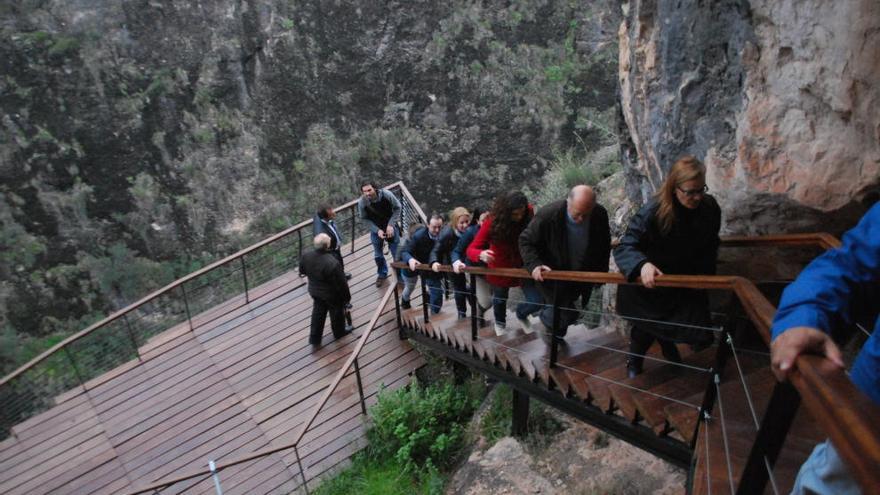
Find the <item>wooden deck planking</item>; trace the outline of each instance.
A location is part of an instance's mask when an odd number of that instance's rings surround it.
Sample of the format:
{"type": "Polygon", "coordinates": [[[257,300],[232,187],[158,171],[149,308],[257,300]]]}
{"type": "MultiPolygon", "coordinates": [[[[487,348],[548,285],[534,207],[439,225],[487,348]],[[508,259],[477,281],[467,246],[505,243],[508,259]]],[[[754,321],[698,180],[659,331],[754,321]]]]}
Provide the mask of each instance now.
{"type": "MultiPolygon", "coordinates": [[[[141,360],[127,363],[87,384],[88,391],[74,390],[61,395],[62,403],[15,427],[16,434],[0,444],[0,493],[119,493],[166,476],[205,466],[208,459],[221,460],[249,453],[290,437],[348,356],[387,286],[376,289],[371,247],[364,237],[357,252],[346,256],[346,271],[352,272],[355,335],[335,342],[326,327],[323,346],[314,352],[307,343],[311,305],[304,283],[290,272],[251,291],[249,304],[239,295],[193,318],[194,331],[185,322],[153,337],[140,348],[141,360]],[[271,416],[258,422],[261,413],[271,416]]],[[[365,419],[361,413],[354,375],[345,379],[303,441],[301,451],[310,481],[341,465],[365,443],[365,419]]],[[[388,305],[359,359],[368,403],[372,403],[382,382],[394,388],[407,384],[413,371],[424,363],[420,355],[398,337],[393,305],[388,305]]],[[[301,481],[292,450],[224,470],[220,475],[226,493],[286,493],[297,490],[301,481]]],[[[161,493],[213,493],[213,481],[198,478],[168,488],[161,493]]]]}

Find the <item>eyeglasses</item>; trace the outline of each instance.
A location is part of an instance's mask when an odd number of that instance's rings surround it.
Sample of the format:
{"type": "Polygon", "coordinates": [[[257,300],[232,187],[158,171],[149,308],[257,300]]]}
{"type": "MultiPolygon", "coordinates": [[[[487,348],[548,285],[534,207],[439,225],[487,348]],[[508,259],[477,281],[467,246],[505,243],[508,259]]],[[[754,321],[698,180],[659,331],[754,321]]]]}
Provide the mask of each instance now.
{"type": "Polygon", "coordinates": [[[704,186],[700,188],[687,190],[677,187],[677,189],[688,197],[692,197],[705,194],[708,190],[708,186],[704,184],[704,186]]]}

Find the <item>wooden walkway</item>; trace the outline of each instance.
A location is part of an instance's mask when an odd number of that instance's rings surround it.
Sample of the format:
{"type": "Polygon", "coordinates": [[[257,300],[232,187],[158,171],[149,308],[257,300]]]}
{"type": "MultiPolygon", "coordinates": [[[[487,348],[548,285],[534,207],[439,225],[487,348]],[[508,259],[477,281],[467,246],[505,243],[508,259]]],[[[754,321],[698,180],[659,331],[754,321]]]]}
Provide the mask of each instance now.
{"type": "MultiPolygon", "coordinates": [[[[120,493],[171,476],[206,467],[209,460],[222,461],[291,441],[305,417],[350,354],[386,288],[375,288],[375,266],[367,237],[358,240],[359,249],[351,255],[345,246],[346,270],[354,274],[351,284],[355,333],[335,342],[327,326],[322,348],[314,352],[307,341],[312,303],[303,281],[293,271],[253,290],[250,304],[238,297],[193,318],[194,332],[183,324],[159,334],[141,348],[142,361],[131,361],[85,385],[56,398],[56,406],[14,427],[13,436],[0,443],[0,494],[58,493],[63,494],[120,493]]],[[[365,418],[362,414],[354,374],[345,378],[298,447],[309,483],[344,465],[351,455],[365,446],[365,418]]],[[[374,403],[381,385],[395,390],[409,382],[412,372],[423,364],[422,356],[405,341],[399,340],[393,303],[388,305],[359,359],[367,405],[374,403]]],[[[220,472],[224,494],[290,493],[300,490],[301,476],[292,448],[220,472]]],[[[211,478],[200,478],[170,486],[160,493],[215,493],[211,478]]]]}

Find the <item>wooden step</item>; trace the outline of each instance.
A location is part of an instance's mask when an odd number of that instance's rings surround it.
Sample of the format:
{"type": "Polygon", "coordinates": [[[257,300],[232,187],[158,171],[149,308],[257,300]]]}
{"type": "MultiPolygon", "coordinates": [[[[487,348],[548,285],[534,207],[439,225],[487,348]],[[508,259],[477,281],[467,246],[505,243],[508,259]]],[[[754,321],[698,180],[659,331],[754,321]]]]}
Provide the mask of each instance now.
{"type": "MultiPolygon", "coordinates": [[[[608,384],[608,389],[615,404],[625,417],[635,422],[643,418],[633,397],[636,394],[644,394],[638,390],[643,390],[653,393],[655,388],[666,382],[686,375],[693,379],[705,383],[708,378],[708,374],[704,372],[693,370],[672,364],[658,363],[659,365],[651,368],[649,372],[645,372],[631,379],[627,378],[620,381],[630,387],[608,384]]],[[[709,368],[715,361],[716,348],[709,348],[695,354],[687,354],[688,350],[681,349],[684,363],[701,368],[709,368]]]]}

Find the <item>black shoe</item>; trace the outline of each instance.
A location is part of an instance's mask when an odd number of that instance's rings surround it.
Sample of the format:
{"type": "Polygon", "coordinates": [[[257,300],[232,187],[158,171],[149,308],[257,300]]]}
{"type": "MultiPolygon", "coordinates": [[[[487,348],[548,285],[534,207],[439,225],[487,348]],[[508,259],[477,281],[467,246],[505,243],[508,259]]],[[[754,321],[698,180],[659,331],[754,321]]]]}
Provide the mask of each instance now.
{"type": "Polygon", "coordinates": [[[671,344],[661,346],[662,353],[665,358],[669,361],[676,363],[682,363],[682,359],[679,352],[677,346],[673,343],[669,343],[671,344]]]}
{"type": "Polygon", "coordinates": [[[406,310],[411,309],[411,305],[409,301],[401,301],[401,308],[406,310]]]}
{"type": "Polygon", "coordinates": [[[349,324],[347,324],[344,329],[342,333],[340,335],[336,335],[334,336],[336,339],[340,339],[352,333],[354,330],[353,326],[349,324]]]}
{"type": "Polygon", "coordinates": [[[352,278],[352,274],[349,272],[345,272],[345,276],[346,280],[350,280],[352,278]]]}
{"type": "Polygon", "coordinates": [[[642,370],[643,358],[639,357],[630,357],[626,359],[627,377],[631,379],[641,374],[642,370]]]}
{"type": "Polygon", "coordinates": [[[459,311],[458,314],[458,319],[466,319],[467,317],[467,316],[466,312],[459,311]]]}
{"type": "Polygon", "coordinates": [[[384,277],[377,277],[375,284],[376,288],[381,287],[384,285],[385,281],[388,277],[386,276],[384,277]]]}
{"type": "Polygon", "coordinates": [[[346,310],[351,310],[353,307],[354,306],[350,303],[348,303],[344,305],[346,310]]]}

